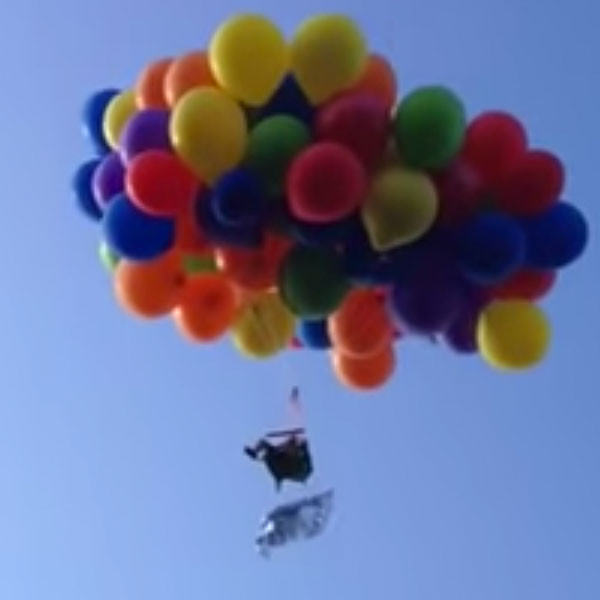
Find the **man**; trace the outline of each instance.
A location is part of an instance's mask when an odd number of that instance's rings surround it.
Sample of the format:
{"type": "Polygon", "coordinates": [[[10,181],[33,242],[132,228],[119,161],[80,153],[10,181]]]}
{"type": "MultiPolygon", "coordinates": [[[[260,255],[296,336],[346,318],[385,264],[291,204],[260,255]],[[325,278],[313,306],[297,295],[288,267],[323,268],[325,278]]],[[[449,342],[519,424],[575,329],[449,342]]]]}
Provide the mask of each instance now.
{"type": "MultiPolygon", "coordinates": [[[[312,461],[307,441],[302,428],[292,430],[269,433],[258,441],[254,447],[245,447],[244,451],[251,459],[263,462],[267,467],[275,482],[278,491],[283,481],[287,480],[304,483],[308,480],[313,470],[312,461]],[[271,443],[271,439],[282,439],[281,443],[271,443]]],[[[297,404],[299,396],[298,388],[294,387],[290,399],[292,403],[297,404]]]]}

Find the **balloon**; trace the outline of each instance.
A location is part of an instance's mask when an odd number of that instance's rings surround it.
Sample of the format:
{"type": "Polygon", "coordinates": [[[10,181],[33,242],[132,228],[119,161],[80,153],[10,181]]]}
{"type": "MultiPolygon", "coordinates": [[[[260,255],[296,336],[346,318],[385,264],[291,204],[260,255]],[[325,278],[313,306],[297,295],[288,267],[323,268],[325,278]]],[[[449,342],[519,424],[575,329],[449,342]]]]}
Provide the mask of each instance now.
{"type": "Polygon", "coordinates": [[[318,15],[303,22],[296,32],[290,47],[292,72],[305,93],[313,104],[318,104],[330,98],[335,94],[352,86],[359,80],[364,70],[367,59],[366,43],[357,25],[348,17],[337,15],[318,15]]]}
{"type": "Polygon", "coordinates": [[[429,177],[419,172],[392,167],[379,173],[373,181],[369,195],[362,209],[363,222],[368,233],[371,244],[374,248],[381,251],[412,242],[422,236],[433,225],[438,209],[438,202],[436,190],[429,177]]]}
{"type": "Polygon", "coordinates": [[[136,83],[135,90],[137,106],[141,109],[165,109],[169,106],[165,96],[164,83],[166,75],[173,62],[173,58],[163,58],[146,66],[140,75],[136,83]]]}
{"type": "Polygon", "coordinates": [[[543,270],[521,269],[504,281],[486,290],[488,297],[496,299],[510,300],[511,299],[520,299],[533,301],[538,300],[547,295],[554,285],[557,277],[555,271],[543,270]]]}
{"type": "Polygon", "coordinates": [[[181,211],[176,218],[176,234],[175,245],[182,254],[203,255],[210,251],[210,244],[205,233],[200,226],[197,220],[197,206],[198,198],[202,198],[203,192],[200,192],[195,201],[188,206],[186,210],[181,211]]]}
{"type": "Polygon", "coordinates": [[[101,161],[96,160],[92,160],[82,164],[75,173],[72,182],[72,188],[75,194],[77,205],[85,216],[94,221],[100,221],[102,217],[102,212],[96,202],[92,190],[92,181],[95,173],[101,161]]]}
{"type": "Polygon", "coordinates": [[[218,272],[217,264],[213,255],[209,254],[201,255],[195,254],[184,256],[182,260],[184,272],[188,275],[194,275],[212,273],[218,272]]]}
{"type": "Polygon", "coordinates": [[[323,350],[331,347],[331,342],[329,337],[327,320],[302,320],[298,326],[298,332],[300,347],[305,347],[318,350],[323,350]]]}
{"type": "Polygon", "coordinates": [[[123,194],[113,199],[107,208],[102,222],[104,237],[111,248],[124,258],[134,261],[147,261],[158,257],[170,250],[173,245],[175,234],[175,227],[172,219],[153,217],[141,211],[123,194]]]}
{"type": "Polygon", "coordinates": [[[103,123],[103,134],[109,146],[113,149],[118,149],[121,134],[130,118],[134,115],[137,109],[135,99],[135,93],[131,90],[126,90],[113,97],[107,106],[104,114],[103,123]]]}
{"type": "Polygon", "coordinates": [[[491,285],[502,281],[517,271],[524,264],[526,249],[526,239],[523,229],[517,221],[508,216],[497,213],[488,213],[477,216],[465,224],[458,233],[458,250],[460,267],[465,277],[476,284],[485,285],[491,285]]]}
{"type": "Polygon", "coordinates": [[[464,288],[454,275],[449,272],[432,273],[424,269],[421,277],[394,285],[392,289],[390,300],[391,308],[402,329],[420,334],[427,335],[444,331],[455,318],[464,302],[465,293],[464,288]]]}
{"type": "Polygon", "coordinates": [[[232,325],[236,317],[237,309],[237,300],[234,288],[226,278],[219,274],[205,274],[188,279],[181,295],[180,302],[173,314],[175,324],[182,335],[193,342],[209,342],[220,338],[232,325]]]}
{"type": "Polygon", "coordinates": [[[409,95],[399,104],[394,125],[396,142],[404,163],[414,167],[430,169],[441,169],[449,164],[459,151],[464,138],[466,119],[463,105],[454,93],[448,89],[438,86],[421,87],[409,95]]]}
{"type": "Polygon", "coordinates": [[[188,209],[195,198],[198,191],[198,184],[193,174],[175,157],[169,153],[158,150],[151,150],[138,155],[129,165],[126,178],[126,188],[128,196],[139,209],[151,215],[173,217],[188,209]]]}
{"type": "Polygon", "coordinates": [[[372,390],[380,387],[388,381],[395,369],[395,353],[393,347],[390,345],[384,348],[380,353],[366,357],[351,357],[335,351],[332,355],[332,364],[334,372],[340,382],[351,389],[360,390],[372,390]]]}
{"type": "Polygon", "coordinates": [[[477,340],[477,325],[480,314],[484,307],[484,301],[473,299],[467,299],[456,315],[443,333],[443,337],[446,343],[456,352],[460,354],[472,354],[477,353],[478,349],[477,340]]]}
{"type": "Polygon", "coordinates": [[[175,307],[179,299],[185,280],[178,256],[173,253],[168,253],[162,257],[143,263],[124,260],[119,263],[116,269],[114,283],[117,300],[124,310],[133,315],[144,318],[158,318],[171,312],[175,307]]]}
{"type": "Polygon", "coordinates": [[[202,51],[196,51],[181,56],[173,60],[165,75],[164,82],[164,94],[169,106],[174,107],[177,103],[186,93],[195,88],[202,87],[216,87],[216,82],[212,73],[206,53],[202,51]]]}
{"type": "Polygon", "coordinates": [[[265,103],[276,90],[284,77],[288,66],[288,56],[285,39],[277,27],[266,18],[256,15],[247,14],[236,16],[228,20],[217,29],[210,43],[209,59],[211,67],[220,86],[236,98],[251,106],[259,106],[265,103]]]}
{"type": "Polygon", "coordinates": [[[98,206],[104,210],[112,199],[122,193],[125,187],[125,170],[119,152],[112,152],[106,155],[94,173],[92,185],[95,199],[98,206]]]}
{"type": "Polygon", "coordinates": [[[519,216],[533,216],[541,213],[551,207],[559,198],[564,186],[564,168],[560,160],[550,153],[538,150],[525,153],[497,188],[496,199],[497,205],[500,210],[519,216]]]}
{"type": "Polygon", "coordinates": [[[294,317],[276,293],[266,293],[257,297],[244,307],[240,312],[233,327],[233,341],[236,348],[243,354],[252,358],[267,358],[283,350],[288,346],[294,335],[295,323],[294,317]]]}
{"type": "Polygon", "coordinates": [[[104,241],[100,243],[98,250],[98,255],[102,264],[106,270],[110,272],[114,272],[116,268],[120,261],[120,258],[104,241]]]}
{"type": "Polygon", "coordinates": [[[276,285],[280,266],[291,245],[288,240],[274,235],[268,235],[260,248],[256,249],[221,248],[216,251],[216,260],[221,272],[237,285],[248,290],[265,290],[276,285]]]}
{"type": "Polygon", "coordinates": [[[244,169],[237,169],[227,173],[217,181],[213,191],[212,204],[216,218],[225,226],[241,227],[258,225],[262,222],[265,211],[264,195],[261,183],[253,173],[244,169]]]}
{"type": "Polygon", "coordinates": [[[85,104],[83,109],[82,120],[84,134],[88,137],[98,154],[104,154],[110,151],[110,147],[104,135],[103,122],[106,109],[115,96],[119,95],[119,90],[115,89],[106,89],[97,92],[90,97],[85,104]]]}
{"type": "Polygon", "coordinates": [[[587,223],[582,213],[575,207],[563,202],[556,204],[544,213],[536,217],[522,221],[526,235],[527,245],[527,262],[530,267],[541,269],[553,269],[562,268],[575,261],[583,252],[587,244],[589,233],[587,223]]]}
{"type": "Polygon", "coordinates": [[[356,289],[349,293],[340,307],[334,314],[329,317],[329,334],[333,347],[338,351],[348,356],[359,357],[365,357],[378,354],[386,347],[392,343],[392,324],[389,316],[377,293],[370,289],[356,289]]]}
{"type": "Polygon", "coordinates": [[[304,123],[290,116],[284,115],[276,115],[265,119],[256,125],[250,133],[247,146],[245,163],[247,167],[256,172],[272,194],[280,193],[284,188],[287,169],[291,162],[310,142],[311,133],[304,123]]]}
{"type": "Polygon", "coordinates": [[[195,212],[196,222],[199,228],[205,235],[207,239],[212,241],[216,245],[240,247],[250,247],[255,248],[260,246],[263,241],[263,230],[260,225],[240,226],[225,224],[217,218],[215,208],[215,197],[211,194],[206,194],[196,201],[195,212]]]}
{"type": "Polygon", "coordinates": [[[360,79],[350,90],[352,92],[362,92],[370,94],[380,100],[389,111],[394,106],[398,92],[396,76],[391,65],[384,57],[377,54],[371,54],[368,59],[364,70],[360,79]]]}
{"type": "Polygon", "coordinates": [[[470,165],[458,159],[447,168],[433,175],[433,180],[438,194],[439,202],[438,222],[443,226],[450,226],[461,225],[472,217],[482,208],[483,200],[483,190],[482,181],[470,165]]]}
{"type": "Polygon", "coordinates": [[[269,100],[257,113],[257,120],[261,121],[273,116],[280,115],[286,115],[297,119],[307,125],[311,125],[313,120],[315,110],[306,97],[296,80],[292,75],[287,75],[277,90],[269,100]]]}
{"type": "Polygon", "coordinates": [[[221,91],[211,88],[200,88],[189,92],[177,103],[172,113],[170,131],[172,144],[179,156],[202,178],[210,183],[240,162],[244,154],[247,136],[245,117],[241,108],[230,98],[221,91]]]}
{"type": "Polygon", "coordinates": [[[503,180],[526,152],[527,148],[527,135],[523,126],[517,119],[508,113],[497,111],[491,111],[483,113],[473,120],[467,127],[462,156],[465,162],[470,165],[486,184],[495,184],[503,180]]]}
{"type": "Polygon", "coordinates": [[[168,111],[155,109],[147,109],[139,112],[133,116],[125,127],[121,136],[120,146],[121,154],[125,163],[128,163],[141,153],[150,150],[170,150],[171,146],[169,136],[169,122],[170,116],[168,111]]]}
{"type": "Polygon", "coordinates": [[[364,199],[367,189],[367,180],[365,170],[354,154],[343,146],[330,142],[321,142],[311,146],[299,155],[291,165],[287,182],[288,201],[292,215],[301,220],[312,223],[330,223],[348,216],[357,209],[364,199]]]}
{"type": "Polygon", "coordinates": [[[386,150],[390,129],[390,118],[387,106],[377,98],[367,93],[355,93],[342,96],[331,101],[320,109],[315,126],[317,139],[336,142],[348,148],[359,158],[366,168],[370,169],[381,160],[386,150]]]}
{"type": "Polygon", "coordinates": [[[522,300],[495,301],[487,307],[480,316],[477,328],[477,340],[480,351],[484,359],[493,367],[504,370],[517,370],[531,367],[540,362],[547,352],[550,340],[550,326],[542,310],[533,304],[522,300]]]}
{"type": "Polygon", "coordinates": [[[297,246],[289,252],[284,261],[279,274],[279,289],[285,302],[296,316],[306,319],[321,319],[327,317],[339,307],[349,289],[349,284],[344,274],[340,259],[333,250],[322,248],[314,248],[297,246]]]}
{"type": "Polygon", "coordinates": [[[362,224],[357,212],[346,218],[327,224],[320,224],[308,223],[296,220],[292,218],[292,234],[296,240],[306,245],[325,246],[337,246],[350,240],[357,230],[362,229],[362,224]]]}

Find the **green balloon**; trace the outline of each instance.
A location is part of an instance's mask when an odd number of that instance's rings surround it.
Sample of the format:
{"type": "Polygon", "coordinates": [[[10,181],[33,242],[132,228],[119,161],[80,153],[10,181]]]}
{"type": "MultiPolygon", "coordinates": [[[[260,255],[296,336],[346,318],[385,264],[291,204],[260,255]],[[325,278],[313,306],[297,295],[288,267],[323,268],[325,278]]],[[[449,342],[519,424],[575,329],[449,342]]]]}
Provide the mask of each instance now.
{"type": "Polygon", "coordinates": [[[194,275],[202,273],[215,273],[218,269],[214,257],[212,256],[185,255],[182,258],[184,272],[188,275],[194,275]]]}
{"type": "Polygon", "coordinates": [[[336,253],[332,249],[296,246],[287,256],[281,268],[279,279],[279,290],[284,301],[290,309],[296,316],[306,319],[323,319],[332,313],[339,307],[350,288],[350,284],[344,272],[340,261],[336,253]]]}
{"type": "Polygon", "coordinates": [[[301,121],[287,115],[276,115],[265,119],[253,128],[249,136],[245,164],[251,169],[257,173],[266,185],[270,194],[279,194],[284,186],[287,169],[294,157],[304,149],[310,142],[311,138],[309,129],[301,121]]]}
{"type": "Polygon", "coordinates": [[[120,261],[120,256],[110,248],[107,243],[103,241],[100,244],[98,252],[100,260],[106,270],[113,273],[117,266],[120,261]]]}
{"type": "Polygon", "coordinates": [[[447,166],[460,150],[464,138],[466,126],[466,114],[460,99],[449,89],[439,86],[421,87],[408,95],[400,104],[395,115],[394,130],[397,146],[405,164],[418,168],[437,169],[447,166]]]}

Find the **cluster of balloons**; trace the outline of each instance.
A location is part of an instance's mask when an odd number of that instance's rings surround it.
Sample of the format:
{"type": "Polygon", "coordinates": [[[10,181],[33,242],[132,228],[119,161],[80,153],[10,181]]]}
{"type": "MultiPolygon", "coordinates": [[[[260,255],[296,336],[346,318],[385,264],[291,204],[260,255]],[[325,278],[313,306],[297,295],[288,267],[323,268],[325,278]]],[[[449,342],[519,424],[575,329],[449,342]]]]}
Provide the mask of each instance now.
{"type": "Polygon", "coordinates": [[[103,89],[90,98],[84,109],[85,131],[97,154],[77,170],[74,185],[82,212],[102,225],[101,261],[113,272],[117,300],[127,311],[147,319],[170,315],[183,335],[196,342],[211,342],[230,332],[236,346],[245,356],[268,357],[293,346],[327,351],[339,380],[356,389],[374,389],[388,380],[395,368],[395,341],[409,334],[440,337],[459,353],[479,353],[493,367],[518,370],[539,363],[548,348],[550,325],[536,302],[551,290],[558,271],[579,257],[588,241],[586,220],[574,206],[563,201],[564,171],[560,160],[547,151],[531,148],[521,122],[505,112],[485,112],[469,122],[459,97],[443,86],[421,87],[398,99],[396,75],[384,57],[370,53],[362,33],[352,20],[338,15],[316,16],[305,21],[288,41],[271,21],[256,15],[236,15],[216,30],[208,49],[150,63],[129,90],[103,89]]]}

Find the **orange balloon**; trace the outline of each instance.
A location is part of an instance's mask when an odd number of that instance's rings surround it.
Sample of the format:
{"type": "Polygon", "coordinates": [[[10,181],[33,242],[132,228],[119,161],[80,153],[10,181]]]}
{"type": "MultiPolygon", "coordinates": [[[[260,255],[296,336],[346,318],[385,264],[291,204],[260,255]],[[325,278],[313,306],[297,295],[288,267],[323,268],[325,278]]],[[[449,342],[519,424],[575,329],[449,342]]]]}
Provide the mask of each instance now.
{"type": "Polygon", "coordinates": [[[369,289],[356,289],[349,293],[341,306],[328,320],[328,326],[329,334],[333,347],[346,355],[358,358],[365,357],[380,353],[393,340],[393,324],[378,293],[369,289]]]}
{"type": "Polygon", "coordinates": [[[177,327],[183,336],[194,342],[207,342],[215,340],[225,333],[233,323],[237,310],[237,300],[234,288],[227,278],[220,274],[203,274],[189,279],[182,293],[180,302],[173,315],[177,327]]]}
{"type": "Polygon", "coordinates": [[[116,296],[119,303],[126,311],[138,317],[147,318],[157,318],[167,314],[173,310],[177,304],[185,281],[185,277],[181,268],[179,256],[175,253],[170,253],[155,260],[143,262],[120,261],[115,271],[114,283],[116,296]]]}
{"type": "Polygon", "coordinates": [[[395,105],[398,91],[397,86],[397,80],[393,69],[389,62],[383,57],[377,54],[372,54],[369,58],[365,69],[359,82],[352,87],[351,91],[357,91],[370,92],[384,102],[387,107],[391,108],[395,105]]]}
{"type": "Polygon", "coordinates": [[[143,70],[138,79],[135,87],[136,103],[139,109],[164,109],[169,107],[164,93],[164,80],[167,72],[173,61],[171,58],[165,58],[151,63],[143,70]]]}
{"type": "Polygon", "coordinates": [[[276,284],[280,265],[291,246],[290,241],[278,236],[269,235],[260,249],[223,248],[216,251],[216,259],[219,269],[239,287],[246,290],[265,290],[276,284]]]}
{"type": "Polygon", "coordinates": [[[351,389],[362,390],[371,390],[380,387],[389,380],[395,369],[395,354],[393,346],[389,345],[377,354],[371,356],[366,358],[360,358],[350,357],[339,352],[333,352],[332,357],[332,365],[335,373],[340,382],[351,389]]]}
{"type": "Polygon", "coordinates": [[[218,87],[209,65],[207,54],[201,50],[183,55],[173,61],[166,74],[164,82],[164,93],[167,101],[170,106],[174,106],[181,97],[187,92],[196,87],[211,86],[218,87]]]}

